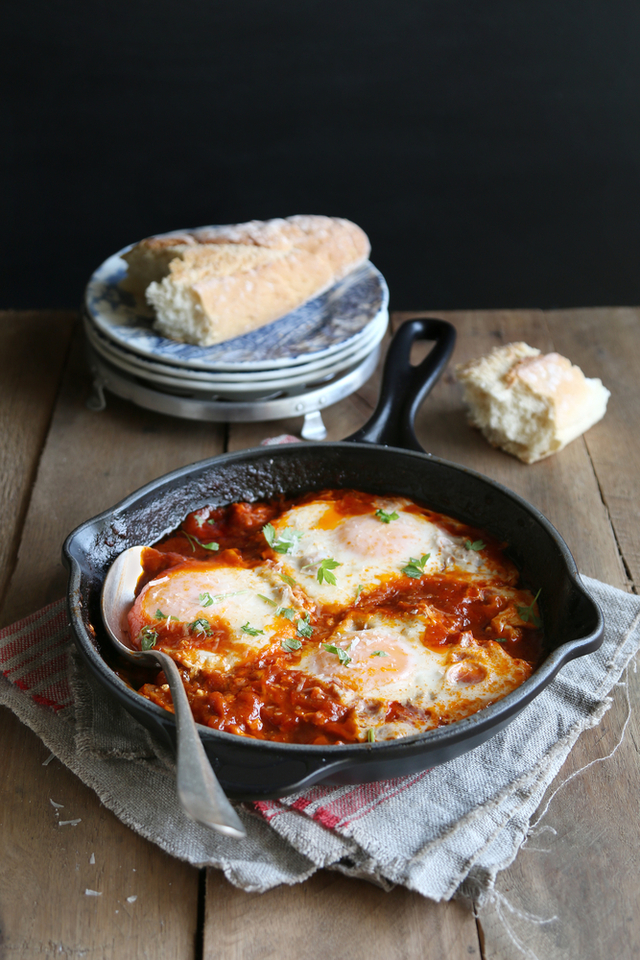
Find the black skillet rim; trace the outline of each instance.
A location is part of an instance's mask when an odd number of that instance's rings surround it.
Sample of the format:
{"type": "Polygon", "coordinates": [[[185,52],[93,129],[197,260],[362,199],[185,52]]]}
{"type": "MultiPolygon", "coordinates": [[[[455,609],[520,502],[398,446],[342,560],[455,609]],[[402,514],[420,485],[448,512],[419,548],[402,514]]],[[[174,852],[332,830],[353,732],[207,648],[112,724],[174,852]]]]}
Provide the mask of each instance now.
{"type": "MultiPolygon", "coordinates": [[[[561,644],[548,654],[525,683],[497,702],[455,723],[396,740],[339,745],[290,744],[245,737],[197,725],[202,739],[213,743],[220,741],[234,746],[269,753],[304,754],[319,761],[328,754],[329,762],[369,757],[375,751],[380,760],[386,752],[397,754],[413,747],[445,747],[496,727],[510,719],[533,700],[551,681],[564,664],[574,658],[597,650],[602,640],[604,625],[602,613],[583,585],[574,560],[564,540],[555,528],[537,508],[505,486],[473,470],[423,452],[368,443],[365,449],[386,456],[396,454],[440,465],[478,480],[523,509],[542,527],[559,551],[571,586],[591,605],[596,624],[590,633],[561,644]]],[[[172,471],[143,486],[109,509],[79,525],[66,539],[63,546],[63,559],[69,570],[68,609],[75,642],[94,672],[103,677],[112,695],[150,713],[160,725],[175,724],[171,713],[146,700],[122,681],[101,656],[83,622],[80,587],[83,569],[73,553],[74,544],[86,530],[97,527],[106,520],[113,519],[136,505],[138,501],[166,486],[229,462],[281,456],[296,456],[300,449],[298,443],[279,447],[258,447],[216,456],[172,471]]],[[[344,449],[353,452],[353,443],[348,440],[331,443],[304,443],[304,451],[323,453],[344,449]]]]}

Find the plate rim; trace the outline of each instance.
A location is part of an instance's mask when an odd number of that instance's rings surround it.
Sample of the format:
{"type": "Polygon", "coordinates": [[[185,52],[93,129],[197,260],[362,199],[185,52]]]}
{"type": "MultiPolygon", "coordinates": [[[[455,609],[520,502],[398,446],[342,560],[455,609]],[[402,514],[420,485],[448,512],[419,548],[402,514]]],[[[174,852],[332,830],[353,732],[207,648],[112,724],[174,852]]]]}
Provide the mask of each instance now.
{"type": "MultiPolygon", "coordinates": [[[[337,343],[313,352],[292,355],[274,360],[240,361],[210,361],[193,358],[185,360],[172,356],[165,361],[175,366],[207,371],[232,372],[271,370],[302,364],[330,356],[365,334],[370,324],[374,322],[381,310],[388,309],[389,295],[387,284],[382,274],[370,260],[367,260],[319,296],[325,296],[358,271],[367,270],[379,285],[381,297],[379,306],[374,316],[369,318],[360,330],[337,343]]],[[[114,335],[116,325],[110,322],[107,316],[91,306],[101,291],[113,290],[118,285],[103,275],[125,266],[121,256],[136,244],[129,244],[105,259],[93,272],[86,285],[83,300],[85,310],[91,322],[103,335],[123,349],[156,362],[163,362],[164,358],[153,349],[134,344],[114,335]]],[[[141,332],[169,344],[180,344],[140,327],[141,332]]],[[[291,312],[272,323],[276,324],[291,316],[291,312]]],[[[214,349],[217,345],[207,348],[198,348],[193,345],[182,345],[204,350],[214,349]]],[[[161,234],[157,236],[170,236],[171,234],[161,234]]],[[[252,331],[242,336],[252,335],[252,331]]],[[[314,297],[305,304],[313,302],[314,297]]]]}
{"type": "Polygon", "coordinates": [[[328,357],[324,357],[314,361],[271,370],[252,370],[240,369],[232,371],[205,370],[179,366],[142,356],[127,349],[106,336],[92,323],[91,318],[85,313],[82,318],[86,336],[91,339],[92,343],[107,351],[112,362],[129,364],[148,377],[156,374],[162,376],[173,376],[198,383],[206,383],[212,380],[227,384],[239,383],[246,380],[249,371],[255,379],[265,384],[306,374],[310,377],[330,369],[335,365],[360,352],[369,344],[372,350],[376,343],[384,336],[389,320],[388,310],[381,310],[367,326],[361,337],[328,357]]]}

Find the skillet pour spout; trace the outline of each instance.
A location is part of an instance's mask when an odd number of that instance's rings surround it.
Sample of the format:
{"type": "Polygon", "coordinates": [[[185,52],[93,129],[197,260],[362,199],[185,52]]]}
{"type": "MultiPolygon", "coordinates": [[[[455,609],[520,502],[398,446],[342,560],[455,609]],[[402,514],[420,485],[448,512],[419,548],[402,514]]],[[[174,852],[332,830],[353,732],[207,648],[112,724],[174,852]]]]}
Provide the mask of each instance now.
{"type": "Polygon", "coordinates": [[[566,662],[596,649],[602,641],[603,623],[600,611],[585,590],[566,544],[551,524],[536,508],[503,486],[475,472],[424,453],[416,438],[413,426],[416,411],[445,368],[455,345],[455,329],[442,319],[426,318],[403,323],[392,341],[384,370],[379,402],[367,425],[343,442],[303,443],[243,450],[189,465],[148,484],[120,503],[77,528],[65,541],[62,555],[70,571],[68,597],[70,621],[82,659],[103,690],[160,739],[175,749],[176,727],[171,714],[135,693],[112,669],[100,616],[100,593],[107,570],[122,551],[135,544],[155,542],[178,525],[188,513],[204,506],[291,496],[327,488],[358,488],[374,494],[406,496],[486,531],[509,544],[508,553],[520,571],[522,581],[539,593],[545,639],[543,660],[528,680],[507,696],[466,719],[410,737],[388,741],[342,745],[307,745],[260,741],[198,726],[200,738],[220,784],[229,797],[250,800],[276,798],[318,784],[359,783],[411,774],[456,757],[476,747],[501,730],[545,688],[566,662]],[[410,362],[411,347],[418,339],[435,342],[427,358],[415,368],[410,362]]]}

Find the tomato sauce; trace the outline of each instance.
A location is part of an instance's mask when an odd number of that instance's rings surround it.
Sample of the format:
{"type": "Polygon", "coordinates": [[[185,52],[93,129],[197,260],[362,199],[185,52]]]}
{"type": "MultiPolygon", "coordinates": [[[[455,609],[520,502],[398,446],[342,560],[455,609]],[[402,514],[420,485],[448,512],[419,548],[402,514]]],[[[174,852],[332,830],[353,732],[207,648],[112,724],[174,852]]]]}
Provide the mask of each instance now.
{"type": "MultiPolygon", "coordinates": [[[[440,652],[470,634],[481,645],[497,641],[509,655],[534,667],[540,658],[542,633],[538,607],[531,591],[517,586],[517,572],[504,555],[504,546],[485,532],[434,512],[416,503],[406,509],[422,515],[452,536],[466,538],[500,574],[487,579],[446,572],[428,576],[395,575],[382,577],[374,585],[365,585],[348,610],[315,603],[304,617],[292,608],[278,617],[279,630],[267,645],[249,653],[229,670],[202,669],[186,663],[186,653],[200,650],[230,654],[241,647],[226,623],[209,618],[185,622],[158,609],[152,625],[134,618],[134,642],[141,644],[147,630],[152,642],[173,655],[177,661],[196,722],[212,728],[259,739],[310,744],[350,743],[363,739],[362,725],[357,723],[355,710],[338,684],[311,676],[298,668],[305,646],[325,644],[343,617],[375,612],[423,618],[425,625],[423,645],[440,652]]],[[[236,503],[222,507],[204,507],[189,514],[179,527],[143,553],[144,574],[138,586],[138,592],[166,571],[229,568],[252,570],[279,558],[265,538],[264,527],[293,506],[324,499],[329,504],[317,529],[332,529],[346,517],[374,515],[379,498],[363,492],[330,490],[289,500],[281,498],[259,503],[236,503]]],[[[163,672],[141,686],[129,678],[140,694],[166,709],[174,709],[163,672]]],[[[386,722],[414,718],[417,707],[394,701],[384,706],[386,722]]],[[[450,721],[431,710],[430,721],[433,727],[450,721]]]]}

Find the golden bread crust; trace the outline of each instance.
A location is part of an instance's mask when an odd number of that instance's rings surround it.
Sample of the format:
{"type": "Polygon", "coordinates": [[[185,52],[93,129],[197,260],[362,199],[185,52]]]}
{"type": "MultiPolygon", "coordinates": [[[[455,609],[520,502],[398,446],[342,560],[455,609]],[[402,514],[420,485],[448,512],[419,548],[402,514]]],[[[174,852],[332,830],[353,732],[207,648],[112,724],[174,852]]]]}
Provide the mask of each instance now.
{"type": "Polygon", "coordinates": [[[349,220],[321,216],[299,215],[287,218],[207,228],[143,240],[124,256],[130,270],[122,286],[140,295],[141,290],[156,312],[155,329],[169,338],[206,346],[237,336],[278,319],[335,284],[369,257],[370,245],[365,233],[349,220]]]}

